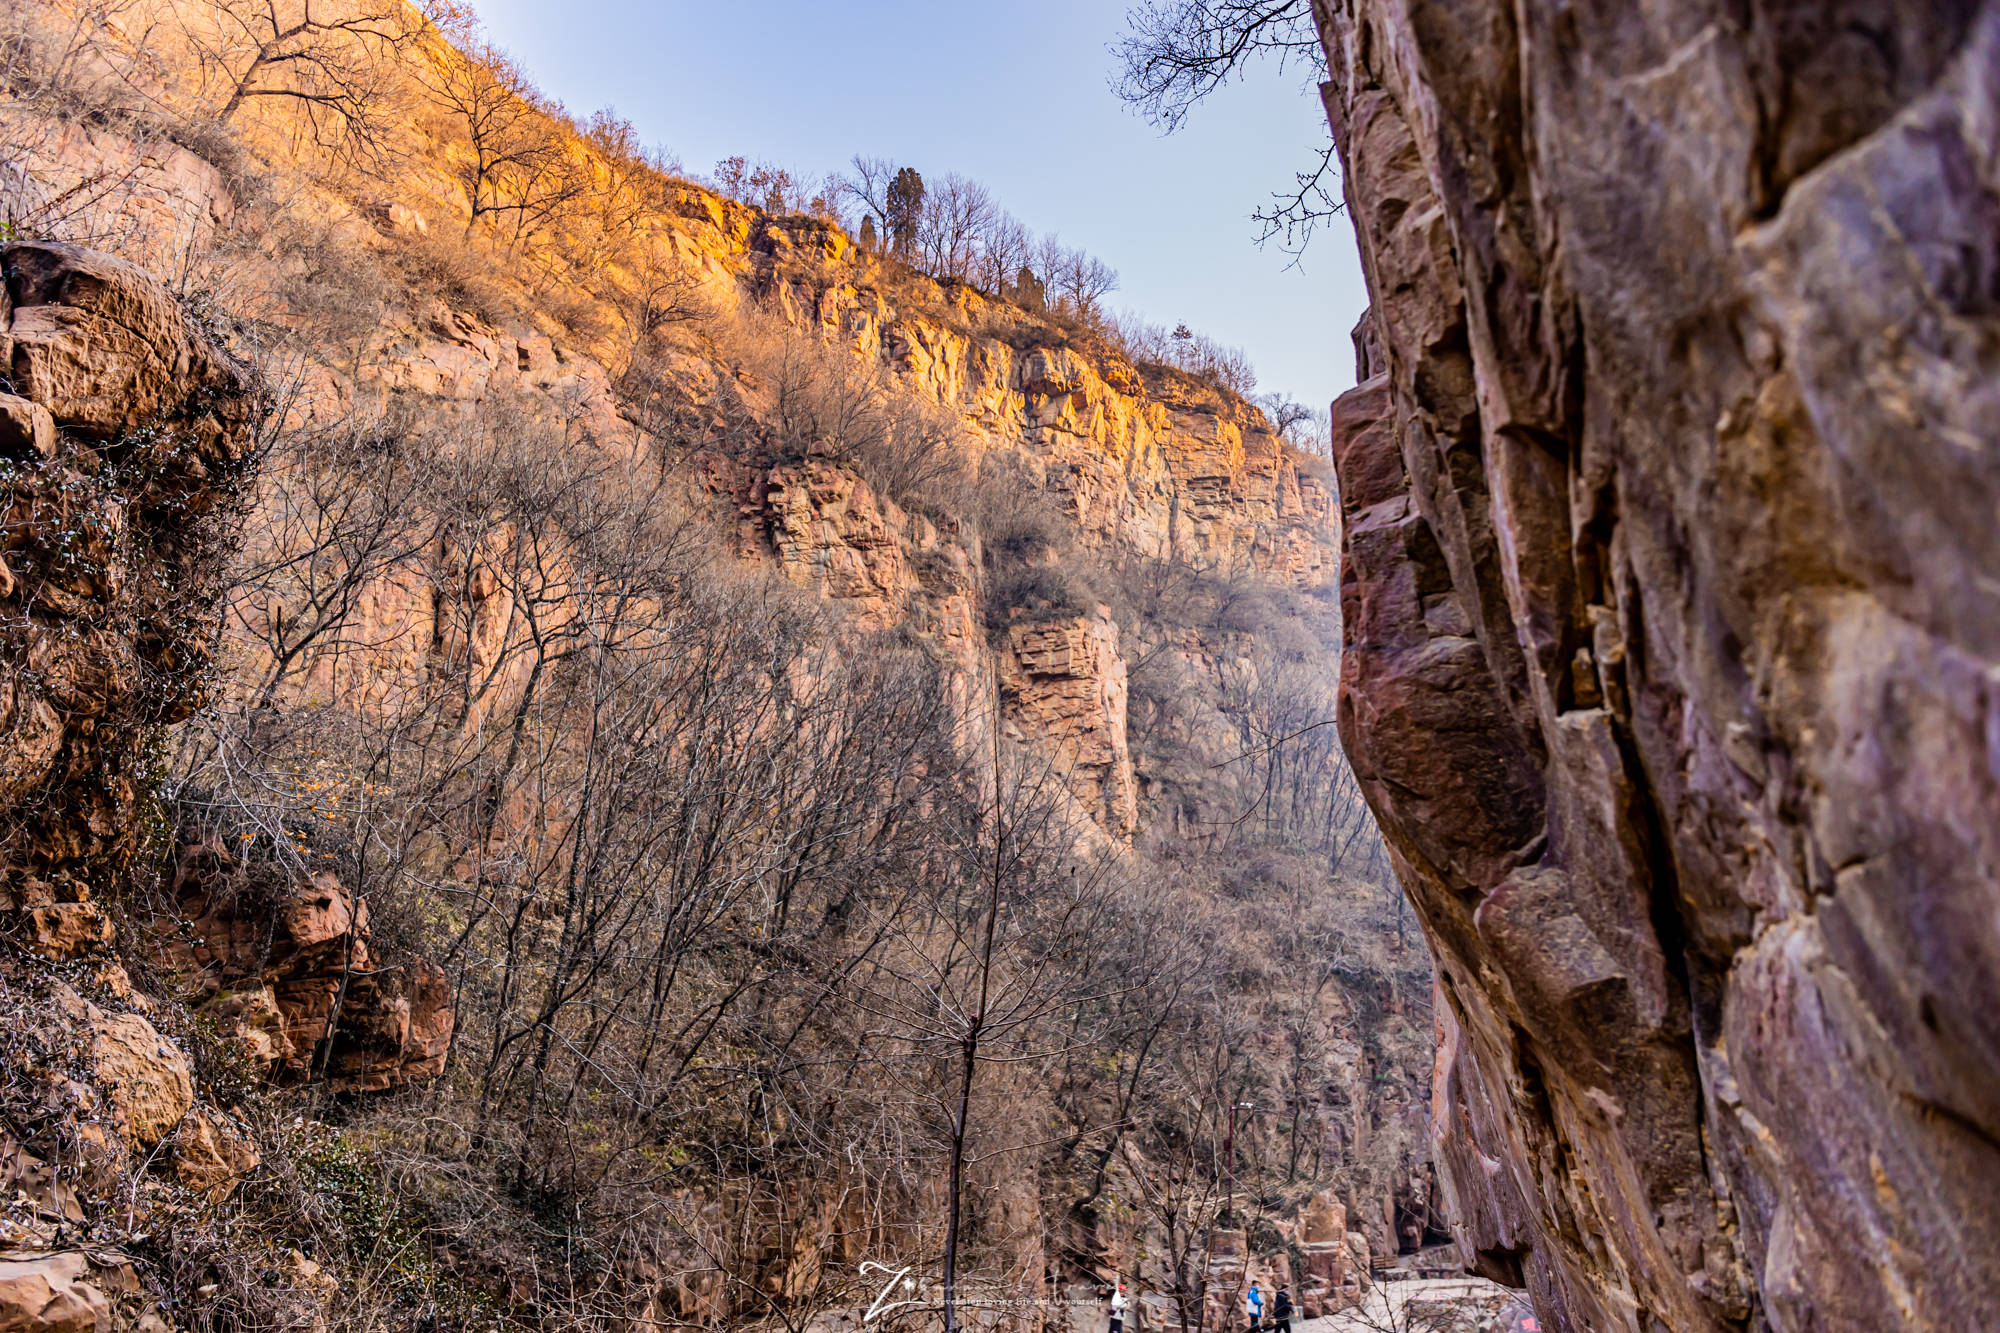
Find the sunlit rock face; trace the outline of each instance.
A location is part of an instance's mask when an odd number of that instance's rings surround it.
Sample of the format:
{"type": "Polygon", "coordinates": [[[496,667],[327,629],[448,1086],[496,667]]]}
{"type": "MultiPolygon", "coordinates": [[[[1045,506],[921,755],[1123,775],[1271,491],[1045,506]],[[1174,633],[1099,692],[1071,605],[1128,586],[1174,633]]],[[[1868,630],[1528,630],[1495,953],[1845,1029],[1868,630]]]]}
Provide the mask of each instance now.
{"type": "Polygon", "coordinates": [[[1011,727],[1022,738],[1053,749],[1070,788],[1098,825],[1116,836],[1130,838],[1138,824],[1136,785],[1127,732],[1128,687],[1126,665],[1120,654],[1118,627],[1106,609],[1099,607],[1093,615],[1054,621],[1018,621],[1008,626],[1005,651],[1000,655],[998,672],[1004,711],[1011,727]]]}
{"type": "Polygon", "coordinates": [[[1335,406],[1346,531],[1343,733],[1437,955],[1445,1021],[1437,1132],[1467,1249],[1488,1273],[1525,1282],[1552,1328],[1602,1330],[1978,1329],[2000,1306],[2000,849],[2000,288],[2000,6],[1953,0],[1515,6],[1488,0],[1317,0],[1332,75],[1325,91],[1374,306],[1358,337],[1363,384],[1335,406]]]}

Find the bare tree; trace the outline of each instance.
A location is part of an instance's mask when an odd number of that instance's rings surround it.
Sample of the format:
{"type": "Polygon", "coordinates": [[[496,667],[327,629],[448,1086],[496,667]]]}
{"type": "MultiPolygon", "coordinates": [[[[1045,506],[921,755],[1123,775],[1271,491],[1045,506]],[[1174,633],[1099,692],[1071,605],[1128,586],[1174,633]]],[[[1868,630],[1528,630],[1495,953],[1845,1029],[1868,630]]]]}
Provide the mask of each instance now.
{"type": "MultiPolygon", "coordinates": [[[[1128,34],[1114,47],[1122,70],[1114,89],[1167,132],[1177,131],[1200,102],[1259,62],[1274,61],[1281,75],[1296,62],[1304,62],[1314,84],[1324,77],[1324,60],[1309,0],[1148,0],[1128,12],[1128,34]]],[[[1293,189],[1274,193],[1274,203],[1252,214],[1262,227],[1260,241],[1280,240],[1287,250],[1301,252],[1315,230],[1345,209],[1337,190],[1336,149],[1329,136],[1317,153],[1314,168],[1296,174],[1293,189]]]]}
{"type": "Polygon", "coordinates": [[[935,277],[948,281],[969,282],[976,276],[981,260],[980,247],[995,219],[997,207],[986,188],[956,173],[949,173],[930,183],[924,196],[916,239],[918,264],[935,277]]]}
{"type": "Polygon", "coordinates": [[[462,52],[447,46],[426,47],[425,89],[432,103],[469,152],[456,170],[467,212],[466,237],[476,235],[483,222],[510,220],[514,241],[530,234],[583,192],[585,184],[555,123],[516,64],[496,48],[480,43],[462,52]]]}
{"type": "Polygon", "coordinates": [[[388,420],[361,420],[285,434],[269,455],[260,479],[260,503],[273,520],[246,546],[230,590],[227,617],[230,632],[244,636],[255,649],[244,657],[256,665],[243,679],[253,719],[273,707],[306,673],[318,670],[332,686],[349,670],[355,674],[345,687],[359,691],[376,667],[373,656],[401,626],[367,626],[358,611],[378,584],[428,548],[436,526],[420,505],[427,444],[388,420]]]}
{"type": "MultiPolygon", "coordinates": [[[[1161,1144],[1142,1157],[1121,1141],[1121,1150],[1128,1175],[1135,1184],[1144,1211],[1160,1235],[1169,1296],[1174,1301],[1179,1327],[1189,1333],[1201,1333],[1206,1321],[1208,1248],[1221,1205],[1221,1190],[1212,1164],[1204,1160],[1197,1138],[1191,1132],[1168,1135],[1161,1144]]],[[[1214,1125],[1201,1126],[1198,1119],[1189,1129],[1205,1128],[1213,1133],[1214,1125]]],[[[1202,1110],[1197,1103],[1193,1109],[1198,1118],[1202,1110]]]]}
{"type": "Polygon", "coordinates": [[[669,178],[674,174],[674,163],[663,150],[645,147],[633,125],[608,108],[594,113],[582,127],[582,139],[596,159],[601,175],[592,192],[598,233],[609,248],[634,232],[641,223],[667,206],[669,178]]]}
{"type": "Polygon", "coordinates": [[[1034,239],[1031,232],[1011,215],[995,207],[977,242],[977,283],[987,291],[1020,297],[1020,273],[1034,258],[1034,239]]]}
{"type": "Polygon", "coordinates": [[[1274,57],[1281,69],[1291,61],[1305,61],[1317,69],[1323,60],[1310,0],[1150,0],[1128,11],[1128,33],[1114,48],[1122,70],[1115,90],[1168,132],[1179,128],[1195,105],[1259,60],[1274,57]]]}
{"type": "Polygon", "coordinates": [[[1134,362],[1169,366],[1207,380],[1215,386],[1248,398],[1258,381],[1247,356],[1241,349],[1227,347],[1181,323],[1170,330],[1131,316],[1100,315],[1101,323],[1134,362]]]}
{"type": "Polygon", "coordinates": [[[672,248],[658,242],[643,243],[637,254],[627,260],[632,284],[620,305],[636,343],[673,326],[699,322],[711,313],[698,276],[672,248]]]}
{"type": "Polygon", "coordinates": [[[1083,818],[1048,758],[1013,753],[990,723],[991,760],[983,795],[949,843],[934,887],[895,928],[896,948],[873,973],[864,1004],[920,1050],[941,1055],[950,1076],[933,1092],[946,1148],[945,1222],[941,1253],[943,1323],[947,1331],[958,1328],[966,1172],[974,1160],[972,1113],[982,1073],[1004,1066],[1039,1063],[1090,1042],[1092,1034],[1058,1018],[1094,1010],[1121,982],[1091,967],[1115,921],[1115,858],[1090,853],[1078,821],[1083,818]]]}
{"type": "Polygon", "coordinates": [[[883,236],[889,235],[891,230],[892,189],[897,173],[896,165],[887,159],[857,155],[851,160],[851,172],[836,178],[835,187],[841,195],[860,206],[865,220],[871,220],[877,233],[883,236]]]}
{"type": "Polygon", "coordinates": [[[1118,288],[1119,279],[1115,270],[1084,251],[1063,246],[1058,238],[1051,236],[1043,241],[1039,249],[1040,273],[1058,309],[1077,319],[1094,321],[1100,317],[1102,298],[1118,288]]]}
{"type": "Polygon", "coordinates": [[[379,158],[383,145],[382,103],[389,94],[388,80],[396,55],[422,32],[423,22],[402,0],[364,0],[360,5],[337,5],[328,0],[213,0],[210,5],[182,17],[184,29],[203,69],[220,77],[225,94],[216,114],[226,122],[248,103],[279,102],[298,111],[314,143],[340,157],[379,158]]]}

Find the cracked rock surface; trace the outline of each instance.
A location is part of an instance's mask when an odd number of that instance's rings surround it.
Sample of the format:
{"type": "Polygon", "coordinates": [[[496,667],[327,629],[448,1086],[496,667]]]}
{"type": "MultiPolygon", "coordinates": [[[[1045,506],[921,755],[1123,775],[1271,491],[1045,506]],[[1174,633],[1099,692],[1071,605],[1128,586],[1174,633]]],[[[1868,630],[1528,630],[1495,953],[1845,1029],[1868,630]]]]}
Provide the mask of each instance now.
{"type": "Polygon", "coordinates": [[[1357,337],[1362,383],[1334,409],[1345,518],[1343,735],[1440,963],[1439,1142],[1465,1245],[1488,1275],[1525,1284],[1550,1327],[1575,1330],[1968,1329],[1988,1326],[2000,1296],[2000,682],[2000,6],[1960,0],[1533,5],[1484,0],[1316,0],[1332,76],[1324,89],[1374,306],[1357,337]]]}

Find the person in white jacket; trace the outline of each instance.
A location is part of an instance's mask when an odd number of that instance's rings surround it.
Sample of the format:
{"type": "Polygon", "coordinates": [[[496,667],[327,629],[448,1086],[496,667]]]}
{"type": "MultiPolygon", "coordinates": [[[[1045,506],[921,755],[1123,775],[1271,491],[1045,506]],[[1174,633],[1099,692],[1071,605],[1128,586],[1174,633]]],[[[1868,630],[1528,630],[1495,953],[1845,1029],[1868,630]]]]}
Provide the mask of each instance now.
{"type": "Polygon", "coordinates": [[[1123,1333],[1124,1323],[1129,1304],[1124,1282],[1117,1283],[1114,1291],[1110,1298],[1110,1310],[1109,1333],[1123,1333]]]}

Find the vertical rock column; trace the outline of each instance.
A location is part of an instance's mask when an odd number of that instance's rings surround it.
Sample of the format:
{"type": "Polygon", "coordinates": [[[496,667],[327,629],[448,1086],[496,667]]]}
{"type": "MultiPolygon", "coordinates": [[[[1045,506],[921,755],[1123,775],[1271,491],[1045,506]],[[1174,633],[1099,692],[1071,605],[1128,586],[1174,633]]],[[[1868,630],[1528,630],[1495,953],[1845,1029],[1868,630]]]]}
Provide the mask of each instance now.
{"type": "Polygon", "coordinates": [[[997,662],[1006,723],[1031,741],[1055,743],[1055,778],[1065,783],[1087,813],[1112,836],[1130,840],[1137,828],[1137,792],[1127,732],[1128,689],[1126,667],[1119,650],[1118,628],[1106,608],[1098,607],[1091,616],[1049,621],[1018,620],[1008,627],[1005,646],[997,662]]]}

